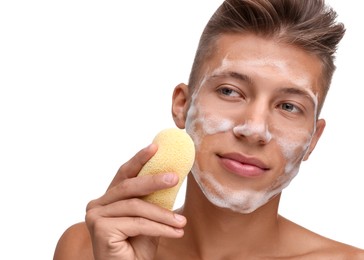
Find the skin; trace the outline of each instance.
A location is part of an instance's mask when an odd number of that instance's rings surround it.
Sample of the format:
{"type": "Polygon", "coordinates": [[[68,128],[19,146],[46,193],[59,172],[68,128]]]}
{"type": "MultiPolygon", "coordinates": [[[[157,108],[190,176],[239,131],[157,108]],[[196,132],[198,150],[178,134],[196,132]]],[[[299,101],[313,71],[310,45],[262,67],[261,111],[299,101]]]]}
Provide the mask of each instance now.
{"type": "MultiPolygon", "coordinates": [[[[265,156],[257,156],[267,167],[264,187],[258,187],[259,181],[254,181],[254,186],[231,187],[239,182],[229,174],[225,176],[219,172],[215,173],[220,167],[214,163],[216,158],[207,158],[196,163],[192,173],[203,191],[210,201],[219,207],[226,207],[241,213],[249,213],[255,210],[274,196],[281,192],[298,172],[300,163],[307,152],[311,152],[323,130],[325,124],[323,120],[318,120],[316,126],[317,98],[313,91],[320,88],[316,85],[312,85],[319,77],[320,65],[316,66],[316,75],[311,75],[303,65],[298,60],[287,60],[291,52],[279,53],[267,50],[265,45],[262,53],[258,53],[253,43],[256,39],[247,37],[247,40],[234,42],[225,53],[221,52],[212,59],[209,68],[205,70],[201,83],[193,94],[186,121],[187,130],[194,139],[199,151],[198,156],[204,157],[208,149],[207,145],[229,138],[242,137],[260,143],[259,150],[265,150],[265,156]],[[277,160],[285,164],[278,169],[271,167],[277,160]],[[230,188],[224,185],[228,177],[231,181],[230,188]],[[271,84],[272,74],[276,79],[277,84],[271,84]],[[205,146],[205,139],[209,139],[209,143],[205,146]],[[279,159],[272,156],[277,153],[279,159]],[[236,53],[240,49],[245,51],[236,53]],[[269,174],[274,171],[278,174],[269,174]]],[[[255,157],[256,152],[251,149],[246,149],[244,153],[237,147],[231,151],[218,150],[217,155],[222,158],[225,153],[242,153],[247,157],[255,157]]],[[[225,45],[224,38],[220,44],[225,45]]],[[[233,160],[226,162],[231,164],[233,160]]]]}
{"type": "Polygon", "coordinates": [[[196,144],[196,162],[188,177],[185,204],[181,209],[171,212],[137,198],[155,191],[176,185],[178,181],[176,174],[136,177],[142,167],[156,151],[157,147],[152,145],[142,150],[120,168],[106,193],[99,198],[90,202],[87,208],[86,222],[77,224],[69,228],[60,239],[55,252],[55,260],[66,259],[210,259],[364,259],[364,252],[359,249],[322,237],[278,215],[278,209],[281,192],[296,175],[303,160],[307,160],[315,147],[325,127],[325,120],[317,118],[317,106],[322,102],[320,81],[321,63],[316,57],[308,54],[301,49],[252,35],[221,35],[217,43],[218,51],[205,64],[199,85],[192,89],[184,84],[177,85],[173,94],[172,114],[177,127],[186,128],[196,144]],[[255,160],[246,165],[236,162],[236,155],[255,160]]]}

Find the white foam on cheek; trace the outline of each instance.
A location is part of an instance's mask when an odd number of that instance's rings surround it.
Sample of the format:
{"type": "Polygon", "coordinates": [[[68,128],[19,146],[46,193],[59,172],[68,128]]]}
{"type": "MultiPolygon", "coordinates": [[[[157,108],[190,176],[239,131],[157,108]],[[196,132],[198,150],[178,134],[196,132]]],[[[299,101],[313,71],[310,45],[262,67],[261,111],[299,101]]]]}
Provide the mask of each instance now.
{"type": "Polygon", "coordinates": [[[198,109],[199,107],[193,104],[188,112],[186,123],[186,131],[190,134],[196,145],[199,145],[203,136],[216,134],[222,132],[226,132],[232,129],[234,124],[233,121],[213,115],[205,115],[204,112],[198,109]]]}
{"type": "Polygon", "coordinates": [[[225,132],[229,130],[233,127],[233,122],[229,120],[220,118],[215,116],[211,116],[209,117],[201,117],[200,120],[202,124],[204,133],[210,135],[215,134],[221,132],[225,132]]]}
{"type": "Polygon", "coordinates": [[[294,133],[287,133],[286,131],[282,131],[278,137],[278,134],[276,139],[278,144],[281,148],[283,156],[288,160],[293,159],[291,158],[295,156],[295,151],[297,151],[297,149],[301,149],[303,154],[307,149],[311,140],[312,136],[307,130],[295,130],[294,133]]]}
{"type": "Polygon", "coordinates": [[[307,130],[303,130],[297,131],[297,130],[293,133],[288,133],[284,131],[281,132],[278,138],[276,138],[277,144],[281,147],[282,153],[286,160],[286,163],[284,171],[284,175],[282,175],[273,183],[272,188],[276,193],[281,192],[284,188],[288,186],[289,184],[298,173],[303,158],[309,147],[310,143],[312,139],[312,135],[307,130]]]}

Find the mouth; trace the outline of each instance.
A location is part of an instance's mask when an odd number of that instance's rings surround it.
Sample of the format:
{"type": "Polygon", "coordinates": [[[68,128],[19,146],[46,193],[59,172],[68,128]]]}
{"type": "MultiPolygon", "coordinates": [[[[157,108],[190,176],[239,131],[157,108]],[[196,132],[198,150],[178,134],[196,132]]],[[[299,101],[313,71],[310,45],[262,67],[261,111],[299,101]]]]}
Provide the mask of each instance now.
{"type": "Polygon", "coordinates": [[[263,176],[270,169],[267,165],[260,160],[256,158],[247,156],[237,153],[230,153],[226,154],[218,154],[219,161],[223,168],[230,172],[234,174],[242,177],[253,178],[257,178],[263,176]]]}

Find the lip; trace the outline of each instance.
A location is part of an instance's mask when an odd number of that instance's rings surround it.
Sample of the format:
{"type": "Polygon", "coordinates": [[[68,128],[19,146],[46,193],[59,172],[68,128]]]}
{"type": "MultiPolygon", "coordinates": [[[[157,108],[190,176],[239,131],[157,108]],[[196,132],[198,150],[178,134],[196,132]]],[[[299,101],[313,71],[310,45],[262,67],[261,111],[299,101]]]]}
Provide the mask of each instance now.
{"type": "Polygon", "coordinates": [[[269,170],[268,166],[260,160],[254,157],[247,156],[237,153],[229,153],[227,154],[222,154],[218,155],[219,160],[223,167],[230,172],[242,177],[255,178],[259,177],[265,174],[265,172],[269,170]]]}

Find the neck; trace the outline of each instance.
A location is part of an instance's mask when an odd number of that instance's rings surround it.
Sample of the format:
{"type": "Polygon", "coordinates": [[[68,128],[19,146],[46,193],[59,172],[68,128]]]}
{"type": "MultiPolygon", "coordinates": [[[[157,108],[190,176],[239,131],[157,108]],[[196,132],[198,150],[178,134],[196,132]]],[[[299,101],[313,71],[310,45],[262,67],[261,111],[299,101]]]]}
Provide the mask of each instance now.
{"type": "Polygon", "coordinates": [[[179,212],[187,217],[188,223],[185,229],[185,235],[183,239],[189,249],[195,251],[198,258],[205,259],[216,259],[219,254],[222,258],[231,256],[235,256],[245,254],[260,254],[271,253],[275,246],[278,240],[278,208],[280,196],[276,197],[255,211],[249,214],[236,213],[229,209],[225,209],[217,207],[209,202],[203,194],[192,176],[190,174],[188,181],[185,204],[179,211],[179,212]]]}

